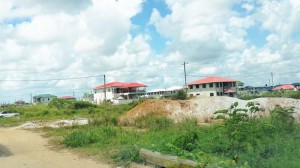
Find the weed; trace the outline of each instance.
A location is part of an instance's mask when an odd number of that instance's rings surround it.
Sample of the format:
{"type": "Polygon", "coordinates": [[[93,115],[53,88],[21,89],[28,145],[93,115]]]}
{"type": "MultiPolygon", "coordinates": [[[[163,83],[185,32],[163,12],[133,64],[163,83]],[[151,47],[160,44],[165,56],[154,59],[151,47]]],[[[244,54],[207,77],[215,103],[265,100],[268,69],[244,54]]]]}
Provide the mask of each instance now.
{"type": "Polygon", "coordinates": [[[165,116],[162,116],[155,114],[152,113],[147,115],[139,117],[136,119],[135,126],[139,128],[148,128],[153,131],[157,131],[166,129],[171,127],[174,123],[173,121],[165,116]]]}
{"type": "Polygon", "coordinates": [[[277,106],[270,112],[271,120],[271,124],[273,124],[277,129],[281,130],[292,131],[294,127],[294,124],[295,120],[293,116],[294,111],[294,107],[283,107],[277,106]]]}

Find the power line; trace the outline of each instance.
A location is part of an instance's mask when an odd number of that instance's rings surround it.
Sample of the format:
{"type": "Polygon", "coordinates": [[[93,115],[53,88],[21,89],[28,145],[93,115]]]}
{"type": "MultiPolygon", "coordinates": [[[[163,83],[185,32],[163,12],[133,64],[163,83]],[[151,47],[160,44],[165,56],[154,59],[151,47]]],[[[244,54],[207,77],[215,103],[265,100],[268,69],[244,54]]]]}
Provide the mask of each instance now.
{"type": "Polygon", "coordinates": [[[45,81],[56,81],[67,80],[71,80],[82,79],[91,78],[103,76],[104,75],[94,75],[92,76],[77,77],[67,78],[60,78],[44,79],[11,79],[13,80],[8,79],[2,80],[4,79],[0,79],[0,81],[5,82],[7,81],[12,82],[26,81],[27,82],[32,81],[36,82],[45,81]]]}

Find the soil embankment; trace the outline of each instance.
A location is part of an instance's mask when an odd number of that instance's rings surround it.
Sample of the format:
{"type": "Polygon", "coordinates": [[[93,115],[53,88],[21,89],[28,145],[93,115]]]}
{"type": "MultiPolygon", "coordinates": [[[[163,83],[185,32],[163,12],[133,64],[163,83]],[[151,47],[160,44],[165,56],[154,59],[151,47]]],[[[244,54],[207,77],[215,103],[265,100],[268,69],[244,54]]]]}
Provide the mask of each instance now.
{"type": "Polygon", "coordinates": [[[263,114],[268,115],[269,111],[273,109],[277,105],[284,107],[295,107],[295,111],[294,116],[299,122],[300,118],[300,99],[282,98],[260,98],[246,101],[235,98],[227,97],[207,97],[199,96],[189,100],[182,100],[178,101],[172,100],[161,100],[151,99],[147,100],[134,108],[120,118],[119,122],[122,124],[131,124],[137,117],[145,115],[152,113],[160,115],[165,115],[177,122],[183,119],[192,117],[197,119],[200,123],[207,122],[214,118],[213,112],[220,110],[226,109],[235,102],[238,102],[240,108],[246,108],[246,104],[249,102],[259,103],[263,114]]]}

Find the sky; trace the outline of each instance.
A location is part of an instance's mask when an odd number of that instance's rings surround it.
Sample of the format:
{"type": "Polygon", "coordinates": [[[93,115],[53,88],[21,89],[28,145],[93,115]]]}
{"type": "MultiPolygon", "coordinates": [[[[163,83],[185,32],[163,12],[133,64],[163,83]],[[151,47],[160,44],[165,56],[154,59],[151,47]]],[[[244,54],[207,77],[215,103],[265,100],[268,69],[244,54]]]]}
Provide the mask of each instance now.
{"type": "Polygon", "coordinates": [[[138,82],[148,85],[148,90],[184,85],[184,76],[183,63],[186,61],[187,83],[208,76],[215,76],[232,78],[241,81],[248,86],[261,86],[272,84],[272,72],[274,85],[289,83],[300,82],[300,0],[145,0],[21,0],[0,0],[0,103],[12,103],[16,100],[30,101],[30,96],[47,93],[59,96],[71,95],[80,98],[84,92],[90,92],[95,87],[103,84],[103,74],[108,82],[118,81],[125,82],[138,82]]]}

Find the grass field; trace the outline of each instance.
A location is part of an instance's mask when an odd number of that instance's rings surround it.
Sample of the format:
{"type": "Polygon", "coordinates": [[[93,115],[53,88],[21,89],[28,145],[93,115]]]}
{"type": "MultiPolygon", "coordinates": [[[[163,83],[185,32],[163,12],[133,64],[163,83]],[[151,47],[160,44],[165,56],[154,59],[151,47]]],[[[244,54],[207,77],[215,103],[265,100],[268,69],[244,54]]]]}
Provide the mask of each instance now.
{"type": "Polygon", "coordinates": [[[220,121],[219,123],[206,126],[199,126],[196,119],[187,119],[180,123],[176,123],[164,116],[150,115],[141,117],[137,119],[134,126],[130,127],[126,127],[118,124],[118,117],[125,113],[138,103],[116,106],[114,105],[104,104],[97,106],[89,104],[74,105],[75,102],[57,102],[46,106],[42,105],[23,107],[15,106],[8,109],[22,113],[20,118],[0,119],[0,125],[15,125],[22,122],[30,120],[50,120],[58,118],[64,118],[85,117],[91,119],[91,124],[83,126],[75,126],[56,129],[50,128],[40,128],[57,146],[70,148],[88,156],[95,156],[118,165],[128,166],[132,162],[142,162],[138,155],[139,148],[146,148],[166,154],[176,155],[181,158],[194,160],[198,163],[199,167],[287,167],[299,167],[300,163],[300,125],[293,120],[292,116],[293,108],[288,108],[276,107],[271,113],[270,117],[266,118],[253,117],[258,115],[259,111],[254,104],[249,104],[250,110],[238,109],[233,105],[227,109],[216,113],[220,121]]]}

